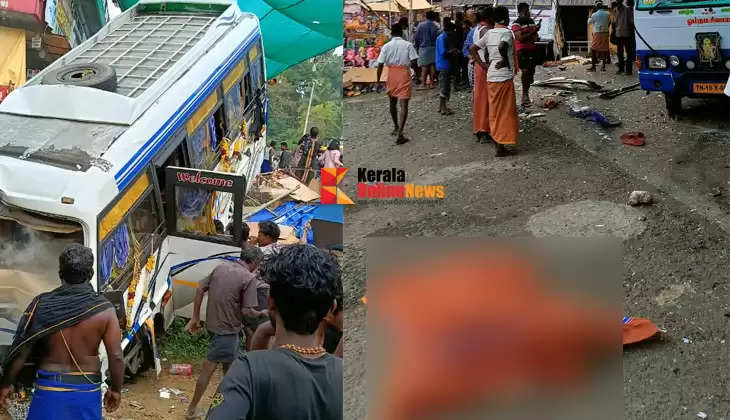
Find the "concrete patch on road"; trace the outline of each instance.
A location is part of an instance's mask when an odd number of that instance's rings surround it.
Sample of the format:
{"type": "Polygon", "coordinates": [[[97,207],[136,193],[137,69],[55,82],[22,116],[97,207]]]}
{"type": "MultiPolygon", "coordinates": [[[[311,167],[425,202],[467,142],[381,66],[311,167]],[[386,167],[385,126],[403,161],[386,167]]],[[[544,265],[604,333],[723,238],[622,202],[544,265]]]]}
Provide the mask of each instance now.
{"type": "Polygon", "coordinates": [[[452,166],[444,167],[433,172],[422,172],[416,178],[407,180],[421,184],[441,184],[450,179],[458,178],[476,173],[477,172],[481,174],[488,173],[500,173],[513,170],[518,170],[525,167],[524,159],[498,159],[496,160],[472,162],[457,166],[452,166]]]}
{"type": "Polygon", "coordinates": [[[684,293],[692,290],[688,283],[681,284],[673,284],[666,287],[653,299],[659,306],[663,306],[675,304],[684,293]]]}
{"type": "Polygon", "coordinates": [[[642,212],[627,205],[604,201],[583,200],[578,202],[556,206],[531,216],[527,222],[526,229],[537,237],[551,237],[593,238],[611,236],[625,240],[640,235],[646,228],[646,223],[642,220],[642,212]]]}

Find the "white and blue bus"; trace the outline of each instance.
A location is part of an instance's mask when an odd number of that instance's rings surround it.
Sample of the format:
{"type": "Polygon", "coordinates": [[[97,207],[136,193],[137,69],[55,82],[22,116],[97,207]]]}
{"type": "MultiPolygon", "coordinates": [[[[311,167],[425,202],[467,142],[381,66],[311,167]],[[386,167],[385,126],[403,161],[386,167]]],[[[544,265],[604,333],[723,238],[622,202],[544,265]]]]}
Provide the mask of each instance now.
{"type": "Polygon", "coordinates": [[[643,90],[664,92],[666,100],[667,110],[671,117],[680,114],[682,97],[722,97],[724,89],[730,73],[730,0],[683,1],[679,0],[636,0],[635,19],[637,50],[637,65],[639,69],[639,82],[643,90]]]}
{"type": "MultiPolygon", "coordinates": [[[[259,172],[265,151],[268,99],[263,45],[257,16],[242,11],[234,0],[142,0],[7,97],[0,106],[0,287],[0,350],[7,349],[20,314],[33,296],[61,285],[57,276],[58,253],[70,242],[79,242],[93,249],[96,259],[93,286],[112,300],[122,321],[124,358],[132,374],[149,361],[153,332],[165,330],[179,310],[189,310],[197,282],[215,264],[215,260],[181,271],[190,261],[213,255],[236,255],[240,250],[244,195],[259,172]]],[[[106,358],[102,348],[102,363],[106,370],[106,358]]]]}

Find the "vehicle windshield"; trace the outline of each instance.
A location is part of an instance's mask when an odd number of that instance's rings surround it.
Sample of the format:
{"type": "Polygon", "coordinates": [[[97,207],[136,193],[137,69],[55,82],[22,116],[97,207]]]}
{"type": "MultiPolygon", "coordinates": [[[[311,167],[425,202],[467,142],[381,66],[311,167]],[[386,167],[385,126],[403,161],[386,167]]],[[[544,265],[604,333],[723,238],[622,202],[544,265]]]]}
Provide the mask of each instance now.
{"type": "Polygon", "coordinates": [[[74,242],[83,243],[83,229],[79,224],[19,209],[0,202],[0,356],[11,343],[19,319],[23,311],[35,296],[59,286],[58,269],[58,256],[67,245],[74,242]]]}
{"type": "Polygon", "coordinates": [[[636,7],[637,10],[642,10],[646,11],[650,10],[671,9],[679,9],[702,8],[730,6],[730,0],[706,0],[702,1],[686,0],[637,0],[636,7]]]}

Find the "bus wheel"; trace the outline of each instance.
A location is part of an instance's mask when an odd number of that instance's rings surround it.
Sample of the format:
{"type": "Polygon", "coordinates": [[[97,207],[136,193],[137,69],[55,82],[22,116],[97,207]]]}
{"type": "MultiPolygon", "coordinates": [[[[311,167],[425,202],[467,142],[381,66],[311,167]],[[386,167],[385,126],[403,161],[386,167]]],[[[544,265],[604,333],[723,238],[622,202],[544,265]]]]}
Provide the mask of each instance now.
{"type": "Polygon", "coordinates": [[[666,104],[667,112],[670,118],[675,119],[679,118],[682,111],[682,98],[680,95],[676,94],[665,93],[665,100],[666,104]]]}
{"type": "Polygon", "coordinates": [[[98,63],[87,63],[62,66],[50,72],[43,77],[42,83],[48,85],[57,84],[89,87],[112,92],[115,92],[117,88],[117,82],[116,73],[113,67],[98,63]]]}

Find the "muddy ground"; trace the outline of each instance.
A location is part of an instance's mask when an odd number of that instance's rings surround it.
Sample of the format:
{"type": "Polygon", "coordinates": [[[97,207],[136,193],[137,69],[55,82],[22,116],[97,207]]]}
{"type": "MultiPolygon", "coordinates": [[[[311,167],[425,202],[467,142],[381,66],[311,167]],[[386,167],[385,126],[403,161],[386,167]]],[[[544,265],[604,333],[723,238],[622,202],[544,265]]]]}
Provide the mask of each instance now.
{"type": "MultiPolygon", "coordinates": [[[[632,92],[610,101],[593,98],[594,92],[571,93],[564,98],[615,116],[623,122],[622,128],[606,129],[568,115],[565,104],[549,112],[533,107],[532,112],[544,112],[548,115],[522,123],[518,154],[497,161],[491,146],[476,144],[471,133],[470,92],[455,93],[450,104],[457,114],[446,117],[437,114],[438,99],[434,91],[417,92],[411,103],[407,132],[412,142],[396,147],[388,133],[392,128],[384,95],[368,94],[345,100],[345,138],[349,139],[345,157],[351,168],[343,184],[351,197],[355,198],[356,168],[405,168],[407,182],[446,185],[446,199],[436,204],[387,205],[361,201],[346,210],[345,288],[348,299],[345,340],[345,419],[366,419],[366,306],[358,301],[366,292],[366,236],[478,236],[529,237],[526,225],[531,216],[557,206],[588,200],[607,209],[623,206],[632,190],[651,190],[657,203],[639,209],[646,229],[624,242],[622,276],[626,314],[650,318],[665,332],[657,340],[626,350],[623,356],[626,419],[692,419],[704,411],[711,419],[730,418],[728,334],[730,319],[728,256],[730,218],[727,213],[730,196],[730,141],[726,101],[686,101],[687,114],[682,122],[672,121],[665,116],[663,96],[632,92]],[[644,131],[648,142],[642,149],[621,145],[619,135],[630,130],[644,131]]],[[[607,72],[590,75],[578,64],[564,69],[538,69],[537,80],[558,76],[588,78],[612,88],[630,84],[636,79],[607,72]]],[[[533,99],[556,90],[533,89],[533,99]]],[[[576,216],[575,225],[592,222],[576,216]]]]}

